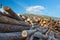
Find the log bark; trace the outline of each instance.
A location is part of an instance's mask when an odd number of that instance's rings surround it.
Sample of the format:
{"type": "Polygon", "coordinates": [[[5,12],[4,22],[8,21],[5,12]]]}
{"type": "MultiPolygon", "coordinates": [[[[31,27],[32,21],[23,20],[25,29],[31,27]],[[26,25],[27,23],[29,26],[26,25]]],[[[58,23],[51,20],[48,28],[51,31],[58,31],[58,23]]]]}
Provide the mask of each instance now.
{"type": "Polygon", "coordinates": [[[27,26],[31,27],[32,26],[28,23],[23,21],[18,21],[21,23],[19,24],[23,26],[27,26]]]}
{"type": "Polygon", "coordinates": [[[30,40],[46,40],[47,38],[48,37],[40,32],[35,32],[30,38],[30,40]]]}
{"type": "Polygon", "coordinates": [[[36,29],[43,34],[47,34],[46,33],[48,30],[48,28],[43,27],[39,26],[41,27],[36,29]]]}
{"type": "Polygon", "coordinates": [[[31,28],[27,26],[20,26],[7,24],[1,24],[0,22],[0,32],[20,32],[18,31],[27,30],[31,28]]]}
{"type": "Polygon", "coordinates": [[[0,40],[22,40],[23,39],[21,35],[21,32],[13,32],[11,33],[0,33],[0,40]]]}
{"type": "Polygon", "coordinates": [[[4,6],[4,10],[9,13],[12,17],[13,18],[18,20],[22,20],[16,13],[11,10],[11,7],[10,9],[7,5],[5,8],[4,6]]]}
{"type": "Polygon", "coordinates": [[[35,32],[37,31],[35,30],[26,30],[22,31],[22,37],[26,37],[31,35],[35,32]]]}
{"type": "Polygon", "coordinates": [[[52,31],[51,30],[48,34],[48,40],[58,40],[60,39],[56,39],[54,35],[55,33],[52,31]]]}
{"type": "Polygon", "coordinates": [[[4,23],[13,24],[20,24],[19,21],[16,20],[5,16],[0,15],[0,23],[4,23]]]}
{"type": "Polygon", "coordinates": [[[7,12],[3,12],[3,15],[11,18],[13,17],[7,12]]]}
{"type": "Polygon", "coordinates": [[[60,33],[55,33],[55,35],[54,35],[56,39],[60,39],[60,33]]]}
{"type": "Polygon", "coordinates": [[[36,32],[34,35],[36,37],[41,38],[45,38],[45,39],[49,37],[45,35],[40,32],[36,32]]]}
{"type": "Polygon", "coordinates": [[[0,15],[4,15],[3,14],[0,10],[0,15]]]}
{"type": "Polygon", "coordinates": [[[0,23],[4,23],[9,24],[18,25],[22,26],[20,25],[27,26],[31,26],[29,24],[22,21],[18,21],[14,19],[4,16],[0,15],[0,23]]]}
{"type": "Polygon", "coordinates": [[[6,16],[11,18],[13,17],[6,12],[1,12],[0,10],[0,15],[6,16]]]}
{"type": "Polygon", "coordinates": [[[49,29],[47,33],[45,34],[48,36],[48,40],[60,40],[55,37],[55,32],[49,29]]]}

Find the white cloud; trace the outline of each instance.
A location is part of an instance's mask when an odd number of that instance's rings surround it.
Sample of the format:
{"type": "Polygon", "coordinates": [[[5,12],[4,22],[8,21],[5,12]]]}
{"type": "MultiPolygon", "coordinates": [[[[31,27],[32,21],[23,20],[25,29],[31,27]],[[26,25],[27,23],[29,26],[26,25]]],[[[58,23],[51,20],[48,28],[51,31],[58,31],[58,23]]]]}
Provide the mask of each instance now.
{"type": "Polygon", "coordinates": [[[31,6],[26,8],[26,12],[33,14],[40,14],[44,13],[45,7],[43,6],[31,6]]]}

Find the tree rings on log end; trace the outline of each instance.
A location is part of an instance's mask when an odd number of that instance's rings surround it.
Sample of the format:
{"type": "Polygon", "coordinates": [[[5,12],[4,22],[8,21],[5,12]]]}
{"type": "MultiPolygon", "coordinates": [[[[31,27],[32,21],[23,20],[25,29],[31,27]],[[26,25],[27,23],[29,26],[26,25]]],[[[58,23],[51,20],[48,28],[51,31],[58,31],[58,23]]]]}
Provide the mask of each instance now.
{"type": "Polygon", "coordinates": [[[27,32],[24,30],[22,33],[22,37],[27,37],[27,32]]]}
{"type": "Polygon", "coordinates": [[[7,10],[11,9],[7,6],[3,8],[5,9],[3,10],[7,10]]]}

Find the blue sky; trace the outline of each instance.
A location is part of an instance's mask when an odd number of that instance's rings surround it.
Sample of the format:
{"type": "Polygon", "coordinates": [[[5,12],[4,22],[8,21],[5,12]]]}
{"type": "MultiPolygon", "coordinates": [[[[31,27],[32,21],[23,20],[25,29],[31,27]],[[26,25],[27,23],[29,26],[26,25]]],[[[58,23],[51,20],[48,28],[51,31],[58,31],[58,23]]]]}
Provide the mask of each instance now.
{"type": "Polygon", "coordinates": [[[31,12],[32,9],[33,11],[33,15],[34,13],[39,15],[40,14],[51,16],[58,17],[60,17],[60,0],[0,0],[0,4],[1,2],[3,6],[9,6],[11,9],[12,7],[12,9],[14,12],[22,14],[27,12],[31,12]],[[36,13],[34,12],[37,11],[36,13]],[[38,10],[37,8],[38,6],[38,10]],[[41,10],[42,10],[42,11],[41,12],[41,10]]]}

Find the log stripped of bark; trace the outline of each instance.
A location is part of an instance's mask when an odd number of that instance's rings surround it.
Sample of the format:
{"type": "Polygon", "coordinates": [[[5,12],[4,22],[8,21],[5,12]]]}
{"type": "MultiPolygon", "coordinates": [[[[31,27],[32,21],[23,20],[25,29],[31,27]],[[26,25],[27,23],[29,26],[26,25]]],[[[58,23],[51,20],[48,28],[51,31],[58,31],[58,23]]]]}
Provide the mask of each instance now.
{"type": "Polygon", "coordinates": [[[7,24],[1,24],[0,22],[0,32],[18,32],[23,30],[27,30],[31,28],[30,27],[24,26],[20,26],[7,24]]]}
{"type": "Polygon", "coordinates": [[[11,10],[11,7],[10,9],[7,5],[5,8],[4,6],[4,10],[9,13],[12,17],[13,18],[19,20],[23,20],[21,19],[20,18],[16,13],[11,10]]]}
{"type": "Polygon", "coordinates": [[[22,31],[22,37],[26,37],[31,35],[35,32],[37,31],[35,30],[26,30],[22,31]]]}
{"type": "Polygon", "coordinates": [[[21,36],[21,32],[13,32],[11,33],[0,33],[0,40],[20,40],[24,37],[21,36]]]}

